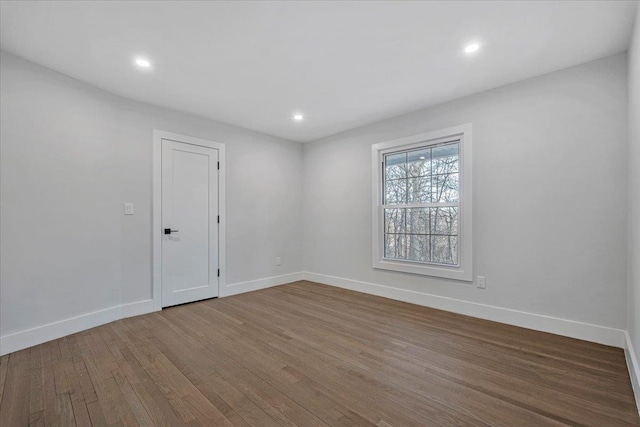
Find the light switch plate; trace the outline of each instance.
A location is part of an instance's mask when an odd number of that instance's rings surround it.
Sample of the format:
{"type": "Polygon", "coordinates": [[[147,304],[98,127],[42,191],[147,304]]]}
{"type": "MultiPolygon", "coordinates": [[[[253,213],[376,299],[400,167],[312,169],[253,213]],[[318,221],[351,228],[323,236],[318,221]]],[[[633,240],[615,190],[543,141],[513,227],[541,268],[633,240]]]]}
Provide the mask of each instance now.
{"type": "Polygon", "coordinates": [[[124,214],[127,215],[133,215],[134,213],[134,204],[130,202],[125,202],[124,205],[124,214]]]}

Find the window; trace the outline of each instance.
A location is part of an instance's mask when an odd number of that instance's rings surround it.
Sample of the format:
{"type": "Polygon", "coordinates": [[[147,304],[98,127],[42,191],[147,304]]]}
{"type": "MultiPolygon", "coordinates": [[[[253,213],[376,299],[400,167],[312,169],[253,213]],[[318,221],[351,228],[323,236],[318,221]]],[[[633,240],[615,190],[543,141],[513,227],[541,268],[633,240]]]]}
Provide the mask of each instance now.
{"type": "Polygon", "coordinates": [[[373,267],[468,281],[472,280],[471,237],[471,125],[464,126],[373,145],[373,247],[373,267]]]}

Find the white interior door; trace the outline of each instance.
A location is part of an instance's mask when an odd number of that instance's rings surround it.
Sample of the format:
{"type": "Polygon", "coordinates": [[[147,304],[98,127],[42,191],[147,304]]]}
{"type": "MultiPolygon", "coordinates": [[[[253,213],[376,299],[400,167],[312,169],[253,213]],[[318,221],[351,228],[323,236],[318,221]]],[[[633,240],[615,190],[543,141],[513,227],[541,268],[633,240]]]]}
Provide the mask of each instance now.
{"type": "Polygon", "coordinates": [[[162,306],[164,307],[218,296],[219,253],[218,218],[219,213],[218,188],[218,150],[211,148],[163,139],[162,147],[162,306]]]}

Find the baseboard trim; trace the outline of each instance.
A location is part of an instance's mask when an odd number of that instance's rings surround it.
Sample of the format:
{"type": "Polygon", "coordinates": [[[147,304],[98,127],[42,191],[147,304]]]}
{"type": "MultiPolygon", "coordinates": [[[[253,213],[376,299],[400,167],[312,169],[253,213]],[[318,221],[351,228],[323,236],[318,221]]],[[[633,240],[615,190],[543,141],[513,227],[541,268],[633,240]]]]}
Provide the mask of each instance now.
{"type": "Polygon", "coordinates": [[[633,390],[636,402],[636,406],[639,414],[640,414],[640,364],[638,360],[628,331],[625,331],[626,344],[625,347],[625,356],[633,390]]]}
{"type": "MultiPolygon", "coordinates": [[[[4,355],[69,335],[117,320],[148,313],[155,311],[153,299],[125,304],[81,315],[0,337],[0,355],[4,355]]],[[[220,297],[224,297],[252,291],[297,281],[304,279],[304,273],[298,272],[232,284],[227,285],[220,290],[220,297]]]]}
{"type": "Polygon", "coordinates": [[[467,301],[430,294],[417,292],[393,287],[316,273],[306,272],[304,276],[306,280],[379,296],[465,315],[555,334],[621,348],[625,348],[625,331],[623,330],[521,311],[467,301]]]}
{"type": "Polygon", "coordinates": [[[7,354],[56,339],[117,320],[128,317],[136,316],[154,311],[152,299],[142,301],[129,303],[100,310],[70,318],[0,337],[0,355],[7,354]]]}
{"type": "MultiPolygon", "coordinates": [[[[624,348],[636,397],[640,396],[640,368],[626,331],[580,322],[466,301],[366,282],[311,272],[297,272],[227,285],[219,291],[221,298],[302,280],[307,280],[397,300],[494,321],[617,347],[624,348]]],[[[153,299],[121,305],[93,312],[0,337],[0,356],[124,318],[154,312],[153,299]]]]}
{"type": "Polygon", "coordinates": [[[220,289],[220,297],[225,297],[275,286],[302,280],[304,280],[304,272],[296,272],[293,273],[254,280],[226,285],[223,289],[220,289]]]}

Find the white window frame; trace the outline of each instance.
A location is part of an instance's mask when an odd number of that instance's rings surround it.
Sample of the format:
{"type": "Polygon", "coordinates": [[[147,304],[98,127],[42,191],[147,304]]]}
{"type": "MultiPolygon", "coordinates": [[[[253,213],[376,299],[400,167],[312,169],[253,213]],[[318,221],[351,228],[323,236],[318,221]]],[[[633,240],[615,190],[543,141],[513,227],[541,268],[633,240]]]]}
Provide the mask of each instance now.
{"type": "Polygon", "coordinates": [[[473,281],[472,209],[473,205],[472,186],[472,124],[466,124],[458,126],[372,145],[372,245],[373,249],[372,260],[374,269],[382,269],[466,281],[473,281]],[[384,156],[390,153],[430,146],[454,140],[459,140],[459,221],[459,266],[448,266],[444,264],[428,263],[390,259],[384,258],[384,221],[383,202],[384,156]]]}

